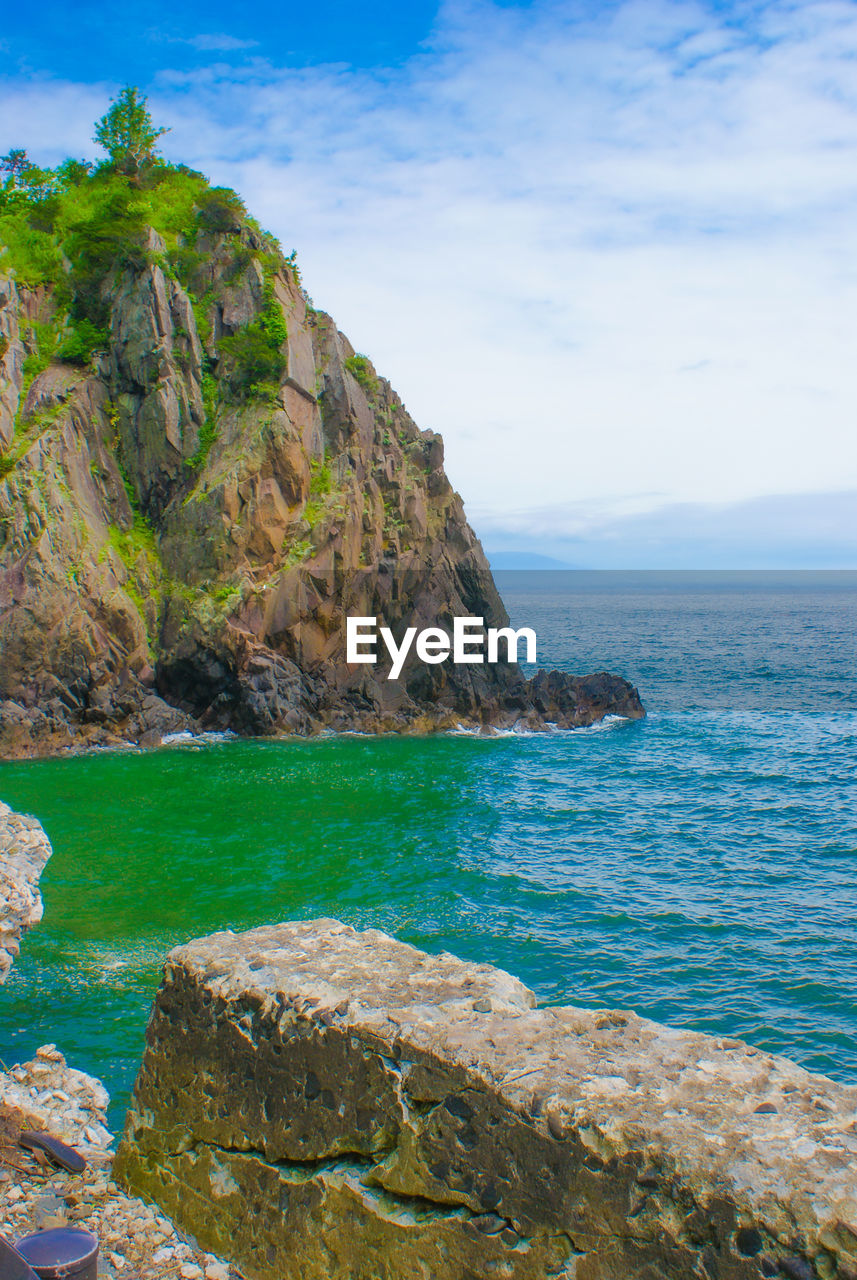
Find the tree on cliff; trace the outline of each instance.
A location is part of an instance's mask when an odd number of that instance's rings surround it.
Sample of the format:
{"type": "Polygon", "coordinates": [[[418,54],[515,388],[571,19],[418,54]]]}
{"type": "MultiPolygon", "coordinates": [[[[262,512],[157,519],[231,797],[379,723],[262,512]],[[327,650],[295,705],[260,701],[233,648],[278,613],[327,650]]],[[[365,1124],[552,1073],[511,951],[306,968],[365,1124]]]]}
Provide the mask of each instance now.
{"type": "Polygon", "coordinates": [[[55,174],[50,170],[42,169],[31,162],[24,149],[13,149],[0,159],[0,175],[5,175],[0,184],[0,207],[18,199],[26,201],[37,201],[45,199],[55,192],[55,174]]]}
{"type": "Polygon", "coordinates": [[[6,156],[0,157],[0,171],[10,175],[13,180],[18,180],[32,166],[24,149],[13,149],[8,152],[6,156]]]}
{"type": "Polygon", "coordinates": [[[156,127],[146,107],[147,99],[135,86],[126,86],[112,103],[111,107],[96,125],[94,140],[107,151],[113,164],[121,173],[136,174],[145,162],[153,159],[156,154],[154,147],[158,139],[170,130],[163,127],[156,127]]]}

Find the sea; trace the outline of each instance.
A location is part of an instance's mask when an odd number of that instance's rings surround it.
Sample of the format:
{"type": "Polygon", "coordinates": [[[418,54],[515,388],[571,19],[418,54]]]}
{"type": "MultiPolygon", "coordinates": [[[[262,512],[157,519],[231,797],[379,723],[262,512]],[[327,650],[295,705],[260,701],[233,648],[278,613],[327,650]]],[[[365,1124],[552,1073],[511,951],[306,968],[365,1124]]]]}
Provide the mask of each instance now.
{"type": "Polygon", "coordinates": [[[504,571],[495,576],[514,623],[537,631],[539,665],[581,673],[610,669],[636,684],[648,713],[642,722],[615,719],[578,731],[484,737],[465,733],[421,737],[332,735],[311,740],[183,739],[153,751],[119,750],[59,759],[0,763],[0,799],[41,819],[55,850],[43,878],[44,919],[29,935],[0,998],[0,1057],[7,1064],[28,1059],[45,1042],[57,1043],[71,1063],[102,1078],[112,1094],[112,1120],[119,1126],[142,1052],[146,1023],[165,955],[173,945],[214,930],[325,916],[385,930],[422,948],[492,963],[519,975],[544,1003],[627,1009],[676,1026],[735,1036],[846,1083],[857,1077],[857,572],[666,572],[504,571]]]}

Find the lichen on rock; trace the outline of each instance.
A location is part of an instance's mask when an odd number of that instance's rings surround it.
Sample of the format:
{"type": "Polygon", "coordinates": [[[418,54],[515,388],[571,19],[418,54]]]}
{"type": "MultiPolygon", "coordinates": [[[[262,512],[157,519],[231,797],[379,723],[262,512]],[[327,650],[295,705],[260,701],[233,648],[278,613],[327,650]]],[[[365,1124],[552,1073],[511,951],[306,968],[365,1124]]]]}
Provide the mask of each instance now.
{"type": "Polygon", "coordinates": [[[536,1007],[532,993],[502,971],[420,952],[382,934],[323,920],[210,936],[171,952],[147,1034],[147,1047],[115,1167],[125,1186],[153,1201],[255,1280],[374,1280],[574,1277],[578,1280],[752,1280],[777,1275],[849,1280],[857,1274],[857,1092],[739,1042],[668,1028],[623,1011],[536,1007]]]}

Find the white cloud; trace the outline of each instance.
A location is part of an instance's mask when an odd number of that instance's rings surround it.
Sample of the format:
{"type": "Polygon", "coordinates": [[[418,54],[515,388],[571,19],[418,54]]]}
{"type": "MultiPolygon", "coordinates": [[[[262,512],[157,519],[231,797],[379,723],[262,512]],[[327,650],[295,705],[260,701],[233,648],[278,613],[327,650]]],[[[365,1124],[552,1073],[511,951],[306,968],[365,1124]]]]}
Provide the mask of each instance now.
{"type": "Polygon", "coordinates": [[[688,568],[755,569],[823,567],[854,570],[857,566],[857,490],[826,493],[774,495],[733,504],[663,504],[658,495],[646,494],[611,502],[567,504],[559,507],[502,514],[474,513],[492,563],[503,564],[503,552],[536,551],[571,567],[619,569],[638,568],[688,568]]]}
{"type": "Polygon", "coordinates": [[[199,34],[184,41],[201,51],[229,52],[246,50],[257,47],[259,42],[255,40],[245,40],[226,34],[221,33],[217,34],[199,34]]]}
{"type": "MultiPolygon", "coordinates": [[[[617,494],[634,503],[735,502],[766,494],[833,491],[856,486],[854,343],[857,315],[857,97],[853,85],[857,7],[831,0],[714,9],[697,3],[634,0],[587,14],[577,3],[537,1],[523,10],[477,1],[444,5],[432,41],[403,67],[373,74],[340,66],[282,69],[260,57],[186,73],[164,70],[149,98],[157,118],[173,125],[164,150],[240,190],[252,210],[298,254],[309,290],[402,393],[418,422],[444,432],[451,478],[485,521],[514,510],[572,510],[584,500],[607,512],[617,494]]],[[[7,145],[22,143],[43,160],[83,151],[108,92],[91,86],[7,83],[0,95],[0,148],[12,113],[21,117],[7,145]]]]}

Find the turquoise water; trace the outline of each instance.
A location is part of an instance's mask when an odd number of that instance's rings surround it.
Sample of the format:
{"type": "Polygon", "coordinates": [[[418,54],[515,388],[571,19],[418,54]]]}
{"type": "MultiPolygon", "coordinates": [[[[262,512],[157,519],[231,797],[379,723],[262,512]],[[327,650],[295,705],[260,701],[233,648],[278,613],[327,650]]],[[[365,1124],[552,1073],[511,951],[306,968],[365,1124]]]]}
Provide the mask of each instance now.
{"type": "Polygon", "coordinates": [[[521,976],[544,1000],[627,1008],[675,1024],[737,1035],[843,1080],[857,1081],[857,691],[855,643],[857,575],[519,574],[497,574],[515,621],[536,626],[542,663],[582,670],[608,666],[636,681],[650,713],[646,722],[615,722],[572,733],[486,739],[458,736],[417,739],[334,737],[311,741],[233,741],[0,766],[0,797],[42,819],[56,851],[43,879],[46,912],[0,997],[0,1057],[20,1060],[46,1039],[58,1042],[71,1061],[103,1077],[113,1095],[117,1120],[133,1078],[162,957],[171,944],[213,930],[323,914],[388,930],[419,945],[499,964],[521,976]]]}

